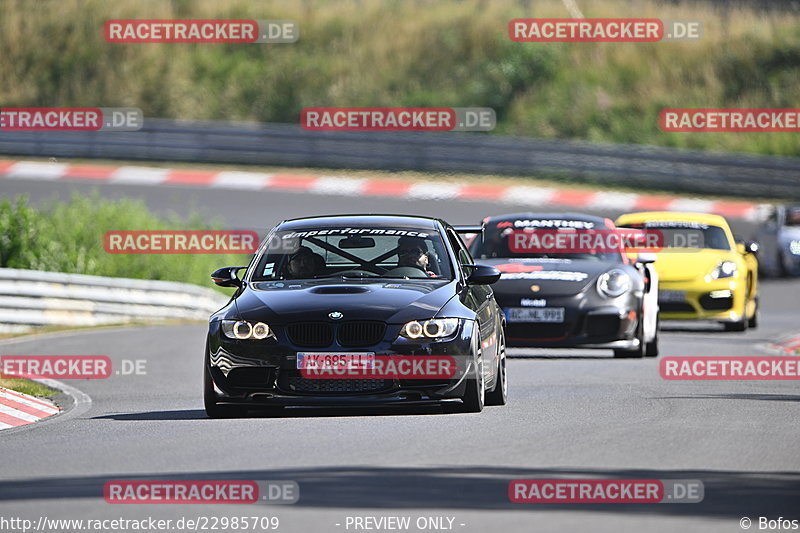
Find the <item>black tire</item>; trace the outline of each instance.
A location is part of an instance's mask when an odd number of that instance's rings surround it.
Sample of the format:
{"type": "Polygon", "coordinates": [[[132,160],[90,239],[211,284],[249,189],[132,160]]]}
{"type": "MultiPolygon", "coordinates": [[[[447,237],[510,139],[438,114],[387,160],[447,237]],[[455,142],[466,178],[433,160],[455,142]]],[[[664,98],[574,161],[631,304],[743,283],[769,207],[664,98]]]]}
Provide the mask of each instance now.
{"type": "Polygon", "coordinates": [[[645,355],[646,347],[644,336],[643,314],[640,311],[637,327],[636,337],[639,341],[638,347],[633,349],[614,349],[614,358],[622,359],[625,358],[641,358],[645,355]]]}
{"type": "Polygon", "coordinates": [[[479,349],[475,361],[474,369],[476,374],[474,377],[468,376],[466,380],[466,389],[462,401],[462,411],[468,413],[477,413],[482,411],[485,404],[485,396],[483,370],[482,366],[483,362],[479,349]]]}
{"type": "Polygon", "coordinates": [[[501,329],[500,336],[500,340],[498,344],[498,349],[499,355],[498,359],[497,372],[494,389],[485,395],[485,405],[489,406],[506,405],[507,401],[508,386],[507,382],[506,367],[505,340],[504,332],[501,329]]]}
{"type": "Polygon", "coordinates": [[[223,405],[217,403],[217,399],[212,380],[208,366],[207,354],[204,366],[204,405],[206,413],[209,418],[228,418],[244,416],[247,412],[246,408],[241,406],[223,405]]]}
{"type": "Polygon", "coordinates": [[[727,332],[743,332],[747,330],[748,326],[748,320],[745,315],[741,320],[734,322],[724,322],[724,330],[727,332]]]}
{"type": "Polygon", "coordinates": [[[655,332],[655,335],[652,341],[646,343],[644,353],[645,357],[657,357],[659,354],[659,344],[658,346],[660,323],[660,318],[657,317],[655,332]]]}
{"type": "Polygon", "coordinates": [[[777,272],[779,277],[783,278],[790,277],[791,273],[789,271],[786,267],[786,262],[785,264],[783,253],[779,252],[777,258],[778,265],[777,266],[777,272]]]}
{"type": "Polygon", "coordinates": [[[755,309],[752,317],[748,319],[748,328],[754,329],[758,327],[758,322],[759,306],[758,297],[755,300],[755,309]]]}

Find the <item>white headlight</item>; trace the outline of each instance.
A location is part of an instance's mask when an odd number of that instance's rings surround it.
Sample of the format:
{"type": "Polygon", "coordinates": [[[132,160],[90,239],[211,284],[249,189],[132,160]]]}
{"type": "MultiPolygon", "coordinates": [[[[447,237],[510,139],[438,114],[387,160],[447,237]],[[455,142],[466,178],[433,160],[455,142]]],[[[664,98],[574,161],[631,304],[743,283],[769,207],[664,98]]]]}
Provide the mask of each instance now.
{"type": "Polygon", "coordinates": [[[262,322],[259,322],[253,325],[247,321],[239,320],[226,320],[221,320],[221,329],[224,336],[228,338],[241,340],[252,339],[262,340],[268,337],[275,337],[268,325],[262,322]]]}
{"type": "Polygon", "coordinates": [[[789,251],[794,255],[800,255],[800,240],[791,240],[789,244],[789,251]]]}
{"type": "Polygon", "coordinates": [[[416,339],[422,337],[424,333],[422,325],[418,321],[413,321],[406,324],[400,334],[412,339],[416,339]]]}
{"type": "Polygon", "coordinates": [[[270,335],[270,329],[268,325],[262,322],[259,322],[254,325],[252,330],[252,334],[255,339],[263,339],[270,335]]]}
{"type": "Polygon", "coordinates": [[[599,293],[604,296],[614,298],[620,296],[630,290],[631,286],[631,277],[625,272],[618,269],[612,269],[598,277],[597,288],[599,293]]]}
{"type": "Polygon", "coordinates": [[[404,325],[400,333],[401,336],[411,339],[427,338],[430,339],[439,339],[452,336],[458,330],[459,319],[455,318],[446,318],[444,319],[433,319],[427,320],[421,323],[418,321],[411,321],[404,325]]]}
{"type": "Polygon", "coordinates": [[[723,261],[715,268],[711,275],[713,279],[718,279],[727,278],[731,277],[735,275],[737,271],[737,267],[735,263],[731,261],[723,261]]]}
{"type": "Polygon", "coordinates": [[[233,330],[234,336],[238,339],[246,339],[250,337],[252,333],[252,327],[249,322],[243,321],[238,321],[233,325],[233,330]]]}

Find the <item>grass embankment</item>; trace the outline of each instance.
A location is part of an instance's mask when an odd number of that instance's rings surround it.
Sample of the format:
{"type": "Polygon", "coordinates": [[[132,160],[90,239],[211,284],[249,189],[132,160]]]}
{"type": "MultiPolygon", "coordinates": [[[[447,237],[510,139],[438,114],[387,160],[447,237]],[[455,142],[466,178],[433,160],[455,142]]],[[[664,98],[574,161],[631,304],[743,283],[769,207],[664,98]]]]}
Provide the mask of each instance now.
{"type": "Polygon", "coordinates": [[[210,223],[195,213],[184,220],[176,216],[164,217],[152,213],[142,201],[127,199],[115,200],[103,199],[97,194],[89,196],[75,194],[68,202],[50,202],[39,208],[30,205],[24,197],[0,202],[0,268],[12,268],[142,279],[178,281],[211,287],[210,273],[222,266],[248,263],[249,256],[226,254],[110,254],[105,251],[103,241],[106,232],[112,230],[189,230],[222,229],[221,225],[210,223]]]}
{"type": "Polygon", "coordinates": [[[38,397],[52,397],[60,392],[56,390],[39,383],[25,379],[6,379],[0,378],[0,388],[4,388],[16,391],[25,394],[38,397]]]}
{"type": "Polygon", "coordinates": [[[658,130],[658,112],[665,107],[735,107],[800,108],[800,14],[793,12],[764,12],[745,7],[716,7],[698,2],[679,3],[639,0],[578,2],[586,17],[648,17],[701,20],[705,34],[700,42],[668,43],[514,43],[507,36],[507,23],[514,17],[569,17],[561,0],[456,0],[299,2],[234,0],[155,1],[40,0],[33,17],[29,0],[10,0],[0,3],[0,80],[0,102],[6,106],[133,106],[142,108],[146,117],[297,122],[301,108],[312,106],[490,106],[498,113],[497,133],[790,155],[800,155],[800,137],[791,133],[666,133],[658,130]],[[300,40],[293,44],[107,44],[102,37],[103,21],[112,18],[224,18],[293,19],[300,24],[300,40]]]}
{"type": "MultiPolygon", "coordinates": [[[[222,229],[194,215],[185,220],[174,217],[160,217],[149,211],[143,202],[128,199],[118,200],[101,199],[98,195],[86,196],[76,194],[66,203],[51,202],[39,208],[30,205],[23,196],[15,200],[4,199],[0,204],[0,268],[12,268],[143,279],[181,281],[213,288],[209,276],[212,271],[224,265],[247,264],[249,257],[239,255],[204,255],[192,254],[170,255],[149,255],[107,254],[103,246],[103,237],[107,230],[133,230],[222,229]]],[[[35,396],[48,397],[59,392],[27,379],[0,379],[0,386],[35,396]]],[[[36,331],[54,331],[59,328],[43,328],[36,331]]],[[[219,289],[227,294],[230,290],[219,289]]]]}

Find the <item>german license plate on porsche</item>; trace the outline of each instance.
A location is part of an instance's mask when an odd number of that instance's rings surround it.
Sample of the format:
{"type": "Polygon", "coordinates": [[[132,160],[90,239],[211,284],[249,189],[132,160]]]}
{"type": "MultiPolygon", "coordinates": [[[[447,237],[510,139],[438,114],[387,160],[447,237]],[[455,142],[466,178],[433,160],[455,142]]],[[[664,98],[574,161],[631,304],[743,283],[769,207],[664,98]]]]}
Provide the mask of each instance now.
{"type": "Polygon", "coordinates": [[[564,314],[565,308],[561,307],[543,307],[541,308],[510,308],[506,309],[506,313],[508,322],[548,323],[564,323],[564,314]]]}
{"type": "Polygon", "coordinates": [[[658,301],[666,303],[682,303],[686,301],[686,291],[670,290],[659,290],[658,295],[658,301]]]}
{"type": "Polygon", "coordinates": [[[373,369],[375,361],[375,354],[371,352],[356,353],[350,352],[345,353],[327,352],[297,352],[297,369],[331,370],[340,369],[358,370],[359,369],[373,369]]]}

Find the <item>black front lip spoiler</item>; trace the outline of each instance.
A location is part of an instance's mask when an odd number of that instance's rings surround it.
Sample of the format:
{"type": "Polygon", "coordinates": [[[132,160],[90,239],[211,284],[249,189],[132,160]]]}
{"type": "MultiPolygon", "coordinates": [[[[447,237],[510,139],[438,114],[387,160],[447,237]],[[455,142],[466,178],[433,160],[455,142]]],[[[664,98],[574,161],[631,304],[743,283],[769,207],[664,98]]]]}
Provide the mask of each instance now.
{"type": "Polygon", "coordinates": [[[325,396],[321,395],[311,396],[304,396],[286,395],[278,392],[274,393],[266,393],[258,392],[249,394],[244,397],[226,397],[218,398],[217,403],[222,404],[245,406],[254,408],[263,407],[289,406],[294,407],[329,407],[333,406],[342,407],[350,406],[355,407],[364,407],[386,405],[432,405],[459,400],[454,397],[443,397],[437,398],[420,391],[406,391],[402,390],[384,394],[325,396]]]}

